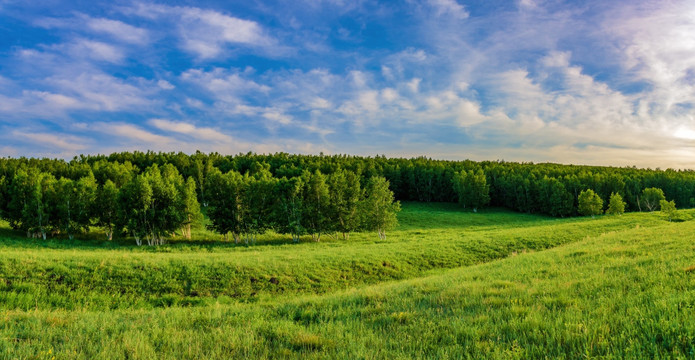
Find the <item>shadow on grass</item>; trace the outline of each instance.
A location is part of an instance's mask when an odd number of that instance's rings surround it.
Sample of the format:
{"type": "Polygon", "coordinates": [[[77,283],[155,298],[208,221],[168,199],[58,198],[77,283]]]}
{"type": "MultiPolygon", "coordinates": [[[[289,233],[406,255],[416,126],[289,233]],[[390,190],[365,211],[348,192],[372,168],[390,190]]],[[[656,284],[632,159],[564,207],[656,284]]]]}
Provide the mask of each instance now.
{"type": "MultiPolygon", "coordinates": [[[[48,235],[47,239],[37,238],[27,238],[26,233],[6,227],[0,227],[0,247],[21,249],[26,248],[75,249],[117,249],[121,250],[128,249],[146,252],[168,252],[182,250],[205,249],[209,250],[222,249],[247,248],[290,245],[295,244],[290,237],[279,234],[266,234],[262,236],[254,243],[247,243],[243,240],[238,244],[233,241],[228,241],[212,239],[205,235],[198,239],[194,238],[189,240],[178,237],[167,239],[166,244],[157,246],[148,246],[145,241],[142,246],[138,246],[133,237],[115,237],[109,242],[103,233],[93,232],[82,234],[76,234],[72,240],[66,235],[48,235]]],[[[298,244],[313,243],[310,236],[303,236],[298,244]]],[[[336,242],[340,240],[329,237],[322,237],[321,242],[326,243],[336,242]]]]}

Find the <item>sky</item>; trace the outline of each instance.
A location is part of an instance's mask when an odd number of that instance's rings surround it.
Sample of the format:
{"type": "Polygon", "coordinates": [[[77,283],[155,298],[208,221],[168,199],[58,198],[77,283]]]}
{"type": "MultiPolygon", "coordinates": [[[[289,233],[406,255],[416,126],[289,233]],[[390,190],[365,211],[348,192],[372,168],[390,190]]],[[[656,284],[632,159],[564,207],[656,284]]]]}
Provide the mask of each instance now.
{"type": "Polygon", "coordinates": [[[415,0],[389,1],[344,0],[244,1],[117,1],[53,0],[31,1],[0,0],[0,156],[71,157],[80,154],[101,154],[137,150],[234,153],[275,153],[382,155],[398,157],[549,162],[577,164],[695,169],[695,1],[415,0]]]}

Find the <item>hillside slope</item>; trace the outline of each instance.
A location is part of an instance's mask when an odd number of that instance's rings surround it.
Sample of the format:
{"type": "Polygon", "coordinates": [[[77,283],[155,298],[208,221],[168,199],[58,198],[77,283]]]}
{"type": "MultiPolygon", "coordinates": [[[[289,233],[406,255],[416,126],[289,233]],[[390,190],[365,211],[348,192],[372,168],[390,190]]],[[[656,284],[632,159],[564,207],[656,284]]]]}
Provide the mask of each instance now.
{"type": "MultiPolygon", "coordinates": [[[[254,304],[213,304],[208,306],[100,311],[32,310],[5,310],[0,328],[0,355],[4,358],[168,358],[378,358],[382,359],[411,358],[692,358],[695,354],[695,237],[695,222],[669,223],[663,221],[649,228],[635,225],[630,228],[587,237],[580,241],[549,250],[520,254],[484,264],[449,270],[430,276],[342,291],[333,294],[273,299],[254,304]]],[[[635,214],[647,218],[656,214],[635,214]]]]}
{"type": "Polygon", "coordinates": [[[315,243],[309,240],[299,244],[292,244],[289,239],[281,240],[271,233],[253,247],[221,242],[179,242],[157,247],[137,247],[133,245],[106,243],[105,247],[95,245],[94,241],[42,240],[35,241],[19,238],[10,238],[0,244],[0,309],[78,309],[85,310],[142,309],[171,306],[196,306],[222,302],[255,302],[266,298],[302,294],[322,294],[362,285],[423,276],[429,272],[476,264],[506,257],[515,253],[541,250],[609,232],[640,226],[644,228],[660,226],[664,221],[654,214],[629,214],[619,217],[557,219],[495,210],[477,214],[465,212],[450,204],[410,204],[404,205],[399,229],[390,233],[385,241],[381,241],[372,233],[355,234],[347,241],[325,238],[325,242],[315,243]]]}

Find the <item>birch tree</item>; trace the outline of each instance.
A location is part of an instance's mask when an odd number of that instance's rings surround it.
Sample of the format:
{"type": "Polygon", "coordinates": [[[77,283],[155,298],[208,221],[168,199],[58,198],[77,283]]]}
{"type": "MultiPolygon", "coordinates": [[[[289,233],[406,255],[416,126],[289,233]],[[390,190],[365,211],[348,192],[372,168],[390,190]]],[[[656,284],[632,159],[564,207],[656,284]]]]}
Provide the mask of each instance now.
{"type": "Polygon", "coordinates": [[[304,184],[303,203],[303,212],[302,217],[307,232],[311,234],[314,241],[319,243],[321,235],[329,229],[330,221],[328,217],[330,210],[330,200],[329,189],[326,183],[326,176],[317,170],[314,173],[304,172],[302,176],[304,184]]]}
{"type": "Polygon", "coordinates": [[[364,230],[376,231],[380,239],[384,240],[386,236],[386,230],[394,228],[397,224],[397,214],[400,210],[400,202],[394,200],[394,194],[389,188],[389,183],[385,178],[378,176],[374,176],[369,179],[365,188],[365,197],[361,205],[363,224],[364,230]]]}
{"type": "Polygon", "coordinates": [[[119,190],[114,182],[109,179],[102,186],[98,187],[96,199],[93,204],[94,209],[93,211],[96,221],[96,225],[102,228],[106,236],[107,240],[111,241],[113,238],[114,231],[118,222],[118,202],[119,190]]]}
{"type": "Polygon", "coordinates": [[[273,213],[272,217],[274,225],[277,232],[291,235],[293,242],[299,242],[300,236],[305,234],[306,230],[303,225],[303,204],[302,193],[304,185],[301,178],[297,177],[289,178],[283,177],[275,183],[273,213]]]}
{"type": "Polygon", "coordinates": [[[138,246],[143,244],[143,239],[149,236],[151,227],[148,215],[152,201],[153,192],[146,177],[142,175],[138,175],[122,187],[119,193],[119,213],[120,221],[134,238],[138,246]]]}
{"type": "Polygon", "coordinates": [[[652,187],[650,188],[645,188],[642,192],[640,203],[650,212],[654,211],[659,210],[660,206],[660,201],[665,199],[664,193],[662,189],[652,187]]]}
{"type": "Polygon", "coordinates": [[[245,231],[247,244],[255,242],[257,236],[264,233],[271,228],[271,217],[273,205],[276,200],[273,196],[276,180],[266,167],[254,173],[252,176],[245,176],[244,180],[244,188],[241,207],[243,208],[242,214],[243,224],[245,231]]]}
{"type": "Polygon", "coordinates": [[[45,185],[54,180],[53,176],[42,172],[35,168],[19,168],[16,172],[13,178],[11,187],[12,197],[8,206],[8,212],[6,215],[12,227],[16,229],[26,231],[28,237],[35,237],[40,236],[46,239],[46,235],[48,224],[48,218],[44,200],[45,185]],[[50,177],[51,179],[45,180],[50,177]]]}
{"type": "Polygon", "coordinates": [[[239,243],[241,234],[243,230],[242,221],[242,214],[243,178],[241,174],[235,171],[230,171],[223,175],[218,169],[213,169],[209,175],[207,182],[207,189],[209,197],[207,214],[210,220],[208,228],[218,233],[223,234],[226,241],[230,232],[234,239],[235,243],[239,243]]]}
{"type": "Polygon", "coordinates": [[[361,189],[359,176],[353,172],[342,170],[338,170],[328,177],[329,198],[331,227],[333,230],[341,233],[344,240],[348,240],[350,233],[359,229],[360,223],[360,219],[358,207],[363,194],[361,189]]]}
{"type": "Polygon", "coordinates": [[[196,226],[202,223],[203,219],[202,213],[200,211],[200,205],[197,198],[196,187],[196,181],[190,176],[180,191],[184,208],[184,220],[181,229],[183,236],[187,239],[191,239],[191,229],[196,226]]]}

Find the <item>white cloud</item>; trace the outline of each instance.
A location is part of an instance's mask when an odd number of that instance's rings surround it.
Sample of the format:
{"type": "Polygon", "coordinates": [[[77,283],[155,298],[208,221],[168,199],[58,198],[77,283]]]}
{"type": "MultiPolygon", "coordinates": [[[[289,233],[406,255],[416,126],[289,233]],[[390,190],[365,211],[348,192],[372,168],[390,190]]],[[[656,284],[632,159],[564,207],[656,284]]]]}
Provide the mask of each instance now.
{"type": "Polygon", "coordinates": [[[45,78],[35,79],[35,89],[17,90],[10,82],[7,87],[0,88],[0,111],[6,118],[21,119],[32,119],[39,117],[53,122],[62,123],[69,119],[73,113],[81,111],[104,111],[108,112],[125,111],[141,111],[150,108],[156,102],[152,96],[161,89],[154,82],[139,78],[117,78],[94,69],[89,66],[82,64],[67,65],[52,73],[46,73],[43,62],[53,57],[49,55],[48,59],[43,57],[27,59],[27,66],[32,66],[40,74],[44,74],[45,78]]]}
{"type": "Polygon", "coordinates": [[[261,25],[254,21],[243,19],[212,10],[208,10],[192,7],[169,6],[141,3],[128,11],[143,17],[153,19],[168,19],[177,24],[182,48],[195,55],[200,59],[211,59],[221,56],[229,46],[244,46],[263,50],[268,53],[276,53],[283,50],[261,25]]]}
{"type": "Polygon", "coordinates": [[[150,84],[133,84],[106,74],[100,73],[83,73],[74,78],[60,77],[52,77],[47,79],[46,82],[60,89],[63,94],[72,94],[78,98],[83,103],[84,107],[96,110],[112,111],[129,110],[136,108],[140,108],[151,103],[147,95],[149,90],[147,88],[153,86],[150,84]]]}
{"type": "Polygon", "coordinates": [[[365,110],[369,112],[374,112],[378,111],[380,107],[379,94],[376,90],[369,90],[367,91],[363,91],[357,94],[357,103],[365,110]]]}
{"type": "Polygon", "coordinates": [[[72,135],[66,134],[48,133],[36,132],[32,131],[30,132],[19,130],[14,130],[11,134],[13,138],[21,140],[31,145],[43,148],[48,147],[65,152],[75,153],[87,148],[85,139],[72,135]]]}
{"type": "Polygon", "coordinates": [[[391,88],[385,88],[381,90],[381,98],[386,102],[392,102],[399,98],[398,92],[395,89],[391,88]]]}
{"type": "Polygon", "coordinates": [[[652,89],[648,89],[649,93],[643,94],[650,105],[652,116],[671,115],[678,103],[695,104],[695,64],[692,60],[695,56],[695,9],[689,1],[657,2],[648,6],[629,5],[614,10],[615,21],[605,21],[604,31],[622,46],[619,55],[626,70],[639,81],[645,81],[652,85],[652,89]]]}
{"type": "Polygon", "coordinates": [[[197,127],[191,123],[170,121],[165,119],[152,119],[148,122],[153,126],[164,131],[188,135],[196,139],[217,142],[231,142],[232,138],[212,128],[206,127],[197,127]]]}
{"type": "MultiPolygon", "coordinates": [[[[66,29],[80,33],[81,37],[92,39],[104,35],[123,43],[138,45],[144,45],[149,43],[150,39],[150,34],[148,30],[128,24],[118,20],[103,18],[97,18],[81,13],[77,13],[73,18],[40,18],[33,21],[34,25],[50,29],[66,29]]],[[[70,36],[75,36],[71,33],[70,36]]]]}
{"type": "Polygon", "coordinates": [[[143,45],[149,43],[149,34],[147,30],[133,26],[117,20],[101,18],[92,18],[85,15],[86,27],[93,31],[107,34],[119,40],[127,43],[143,45]]]}
{"type": "Polygon", "coordinates": [[[93,125],[93,129],[100,132],[114,136],[125,138],[142,144],[150,147],[151,148],[161,148],[175,142],[174,139],[151,133],[135,125],[126,123],[97,123],[93,125]]]}
{"type": "Polygon", "coordinates": [[[565,52],[557,51],[551,51],[549,54],[541,58],[541,62],[544,66],[549,67],[565,67],[569,66],[570,62],[570,53],[566,51],[565,52]]]}
{"type": "Polygon", "coordinates": [[[430,5],[434,8],[436,13],[438,16],[447,15],[457,19],[465,19],[469,17],[469,14],[462,5],[461,5],[455,0],[428,0],[430,5]]]}
{"type": "MultiPolygon", "coordinates": [[[[26,154],[21,152],[20,151],[20,150],[15,147],[7,146],[3,146],[1,147],[0,148],[0,155],[1,153],[3,157],[13,157],[26,156],[26,154]]],[[[0,4],[0,10],[2,10],[2,4],[0,4]]]]}
{"type": "Polygon", "coordinates": [[[418,78],[414,78],[407,83],[407,87],[412,91],[410,92],[416,93],[419,91],[419,87],[422,80],[423,79],[418,78]]]}
{"type": "Polygon", "coordinates": [[[173,151],[180,151],[191,153],[197,150],[208,152],[217,152],[223,154],[232,154],[250,151],[261,153],[286,152],[290,151],[295,152],[303,149],[308,152],[317,151],[326,151],[325,147],[284,138],[280,139],[266,139],[262,142],[246,141],[219,133],[210,128],[197,127],[189,123],[158,119],[152,119],[147,123],[161,130],[178,135],[186,135],[191,137],[190,141],[182,141],[174,137],[155,134],[136,125],[125,123],[96,123],[91,126],[92,130],[114,137],[109,143],[114,147],[102,151],[123,151],[123,149],[138,150],[173,151]]]}
{"type": "Polygon", "coordinates": [[[261,114],[264,118],[283,125],[288,125],[292,123],[292,117],[277,111],[268,111],[261,114]]]}
{"type": "Polygon", "coordinates": [[[537,0],[521,0],[519,1],[519,5],[523,10],[523,8],[532,9],[536,8],[538,5],[537,0]]]}
{"type": "Polygon", "coordinates": [[[83,108],[84,106],[80,101],[72,97],[66,96],[65,95],[39,91],[28,91],[24,93],[42,100],[51,108],[71,109],[72,108],[83,108]]]}
{"type": "Polygon", "coordinates": [[[316,96],[309,101],[309,107],[313,109],[328,109],[332,107],[332,103],[329,101],[323,98],[316,96]]]}
{"type": "Polygon", "coordinates": [[[256,92],[267,93],[270,89],[269,87],[243,77],[240,73],[220,68],[216,68],[210,71],[205,71],[197,69],[190,69],[181,74],[181,78],[186,81],[193,83],[209,91],[214,98],[231,102],[237,102],[239,97],[245,94],[256,92]]]}
{"type": "Polygon", "coordinates": [[[675,131],[673,135],[678,138],[682,139],[691,140],[695,140],[695,130],[685,127],[680,127],[675,131]]]}
{"type": "Polygon", "coordinates": [[[15,113],[22,110],[23,106],[23,101],[19,98],[15,98],[6,96],[0,94],[0,112],[3,112],[7,114],[15,113]]]}
{"type": "Polygon", "coordinates": [[[82,68],[93,67],[102,62],[106,62],[116,64],[120,64],[126,58],[126,53],[124,49],[118,46],[100,41],[96,41],[77,37],[66,42],[50,45],[40,45],[41,50],[35,49],[19,49],[15,54],[18,59],[23,59],[25,62],[24,66],[33,66],[36,72],[38,66],[47,71],[63,72],[67,69],[74,68],[82,68]]]}
{"type": "Polygon", "coordinates": [[[122,50],[112,45],[101,42],[82,39],[69,45],[70,51],[75,58],[90,58],[95,60],[104,61],[115,63],[121,63],[125,56],[122,50]]]}
{"type": "Polygon", "coordinates": [[[170,90],[175,89],[175,86],[165,80],[158,80],[157,83],[157,85],[161,88],[165,90],[170,90]]]}
{"type": "Polygon", "coordinates": [[[457,121],[460,126],[470,126],[478,124],[485,121],[487,117],[481,113],[480,106],[478,103],[465,99],[461,99],[458,103],[455,110],[457,113],[457,121]]]}
{"type": "Polygon", "coordinates": [[[363,88],[368,85],[367,84],[368,81],[367,76],[364,72],[358,70],[354,70],[349,72],[349,74],[352,80],[353,85],[358,88],[363,88]]]}

